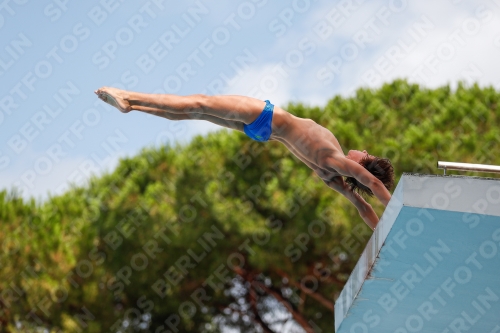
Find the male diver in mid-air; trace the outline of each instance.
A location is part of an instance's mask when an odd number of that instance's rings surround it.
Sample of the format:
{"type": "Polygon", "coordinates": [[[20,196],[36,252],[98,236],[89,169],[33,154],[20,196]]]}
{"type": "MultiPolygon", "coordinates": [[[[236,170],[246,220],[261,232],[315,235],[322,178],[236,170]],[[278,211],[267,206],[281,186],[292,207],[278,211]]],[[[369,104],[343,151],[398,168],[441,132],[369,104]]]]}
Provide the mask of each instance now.
{"type": "Polygon", "coordinates": [[[358,194],[375,195],[386,207],[391,197],[390,191],[394,182],[394,170],[389,160],[370,155],[365,151],[350,150],[345,156],[337,138],[327,129],[311,120],[297,117],[278,107],[274,107],[270,102],[243,96],[213,96],[197,95],[183,96],[164,94],[149,94],[134,92],[108,87],[104,87],[94,91],[100,99],[125,113],[136,110],[173,120],[205,120],[232,129],[246,133],[252,140],[261,141],[275,140],[282,143],[298,158],[308,166],[331,188],[339,192],[355,205],[360,215],[370,228],[375,229],[379,220],[371,205],[358,194]]]}

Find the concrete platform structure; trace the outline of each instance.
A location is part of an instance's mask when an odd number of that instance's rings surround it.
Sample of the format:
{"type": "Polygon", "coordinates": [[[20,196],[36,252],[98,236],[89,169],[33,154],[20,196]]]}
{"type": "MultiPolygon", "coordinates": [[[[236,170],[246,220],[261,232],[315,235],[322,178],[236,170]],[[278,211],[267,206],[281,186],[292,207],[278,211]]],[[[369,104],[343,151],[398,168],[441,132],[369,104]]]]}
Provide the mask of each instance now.
{"type": "Polygon", "coordinates": [[[379,223],[335,305],[335,329],[337,333],[367,333],[372,332],[395,333],[423,332],[430,333],[458,333],[463,332],[500,333],[500,179],[460,176],[442,176],[411,174],[404,174],[399,183],[379,223]]]}

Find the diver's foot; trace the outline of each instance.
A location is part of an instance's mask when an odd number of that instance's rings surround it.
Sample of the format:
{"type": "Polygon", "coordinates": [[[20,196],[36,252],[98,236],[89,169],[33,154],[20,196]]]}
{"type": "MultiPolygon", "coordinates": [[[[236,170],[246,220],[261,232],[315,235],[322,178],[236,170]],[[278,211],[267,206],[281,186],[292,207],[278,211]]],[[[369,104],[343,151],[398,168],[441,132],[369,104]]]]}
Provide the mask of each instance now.
{"type": "Polygon", "coordinates": [[[105,102],[115,107],[123,113],[126,113],[132,110],[130,103],[126,99],[127,95],[125,91],[115,88],[109,87],[103,87],[95,91],[99,98],[105,102]]]}

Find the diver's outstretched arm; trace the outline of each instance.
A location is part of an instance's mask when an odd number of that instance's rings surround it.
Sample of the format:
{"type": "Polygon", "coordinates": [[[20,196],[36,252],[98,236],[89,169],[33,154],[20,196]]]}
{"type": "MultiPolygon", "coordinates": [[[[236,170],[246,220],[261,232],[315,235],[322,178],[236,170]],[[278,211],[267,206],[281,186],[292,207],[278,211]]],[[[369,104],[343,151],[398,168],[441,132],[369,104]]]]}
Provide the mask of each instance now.
{"type": "Polygon", "coordinates": [[[370,204],[365,201],[359,194],[352,191],[341,176],[338,176],[329,181],[324,181],[329,187],[335,190],[345,196],[357,209],[361,217],[368,226],[373,230],[374,230],[380,220],[370,204]]]}

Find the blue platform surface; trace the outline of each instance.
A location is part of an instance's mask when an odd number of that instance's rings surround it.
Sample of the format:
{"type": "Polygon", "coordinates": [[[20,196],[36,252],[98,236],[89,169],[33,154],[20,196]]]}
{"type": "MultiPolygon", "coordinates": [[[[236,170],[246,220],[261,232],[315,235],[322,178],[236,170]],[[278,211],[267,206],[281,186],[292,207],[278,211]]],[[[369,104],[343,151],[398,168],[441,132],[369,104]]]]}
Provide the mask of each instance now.
{"type": "Polygon", "coordinates": [[[475,177],[404,174],[401,179],[376,229],[338,299],[335,304],[335,332],[340,333],[366,333],[373,332],[396,333],[422,332],[431,333],[458,333],[465,332],[500,333],[500,179],[475,177]]]}

